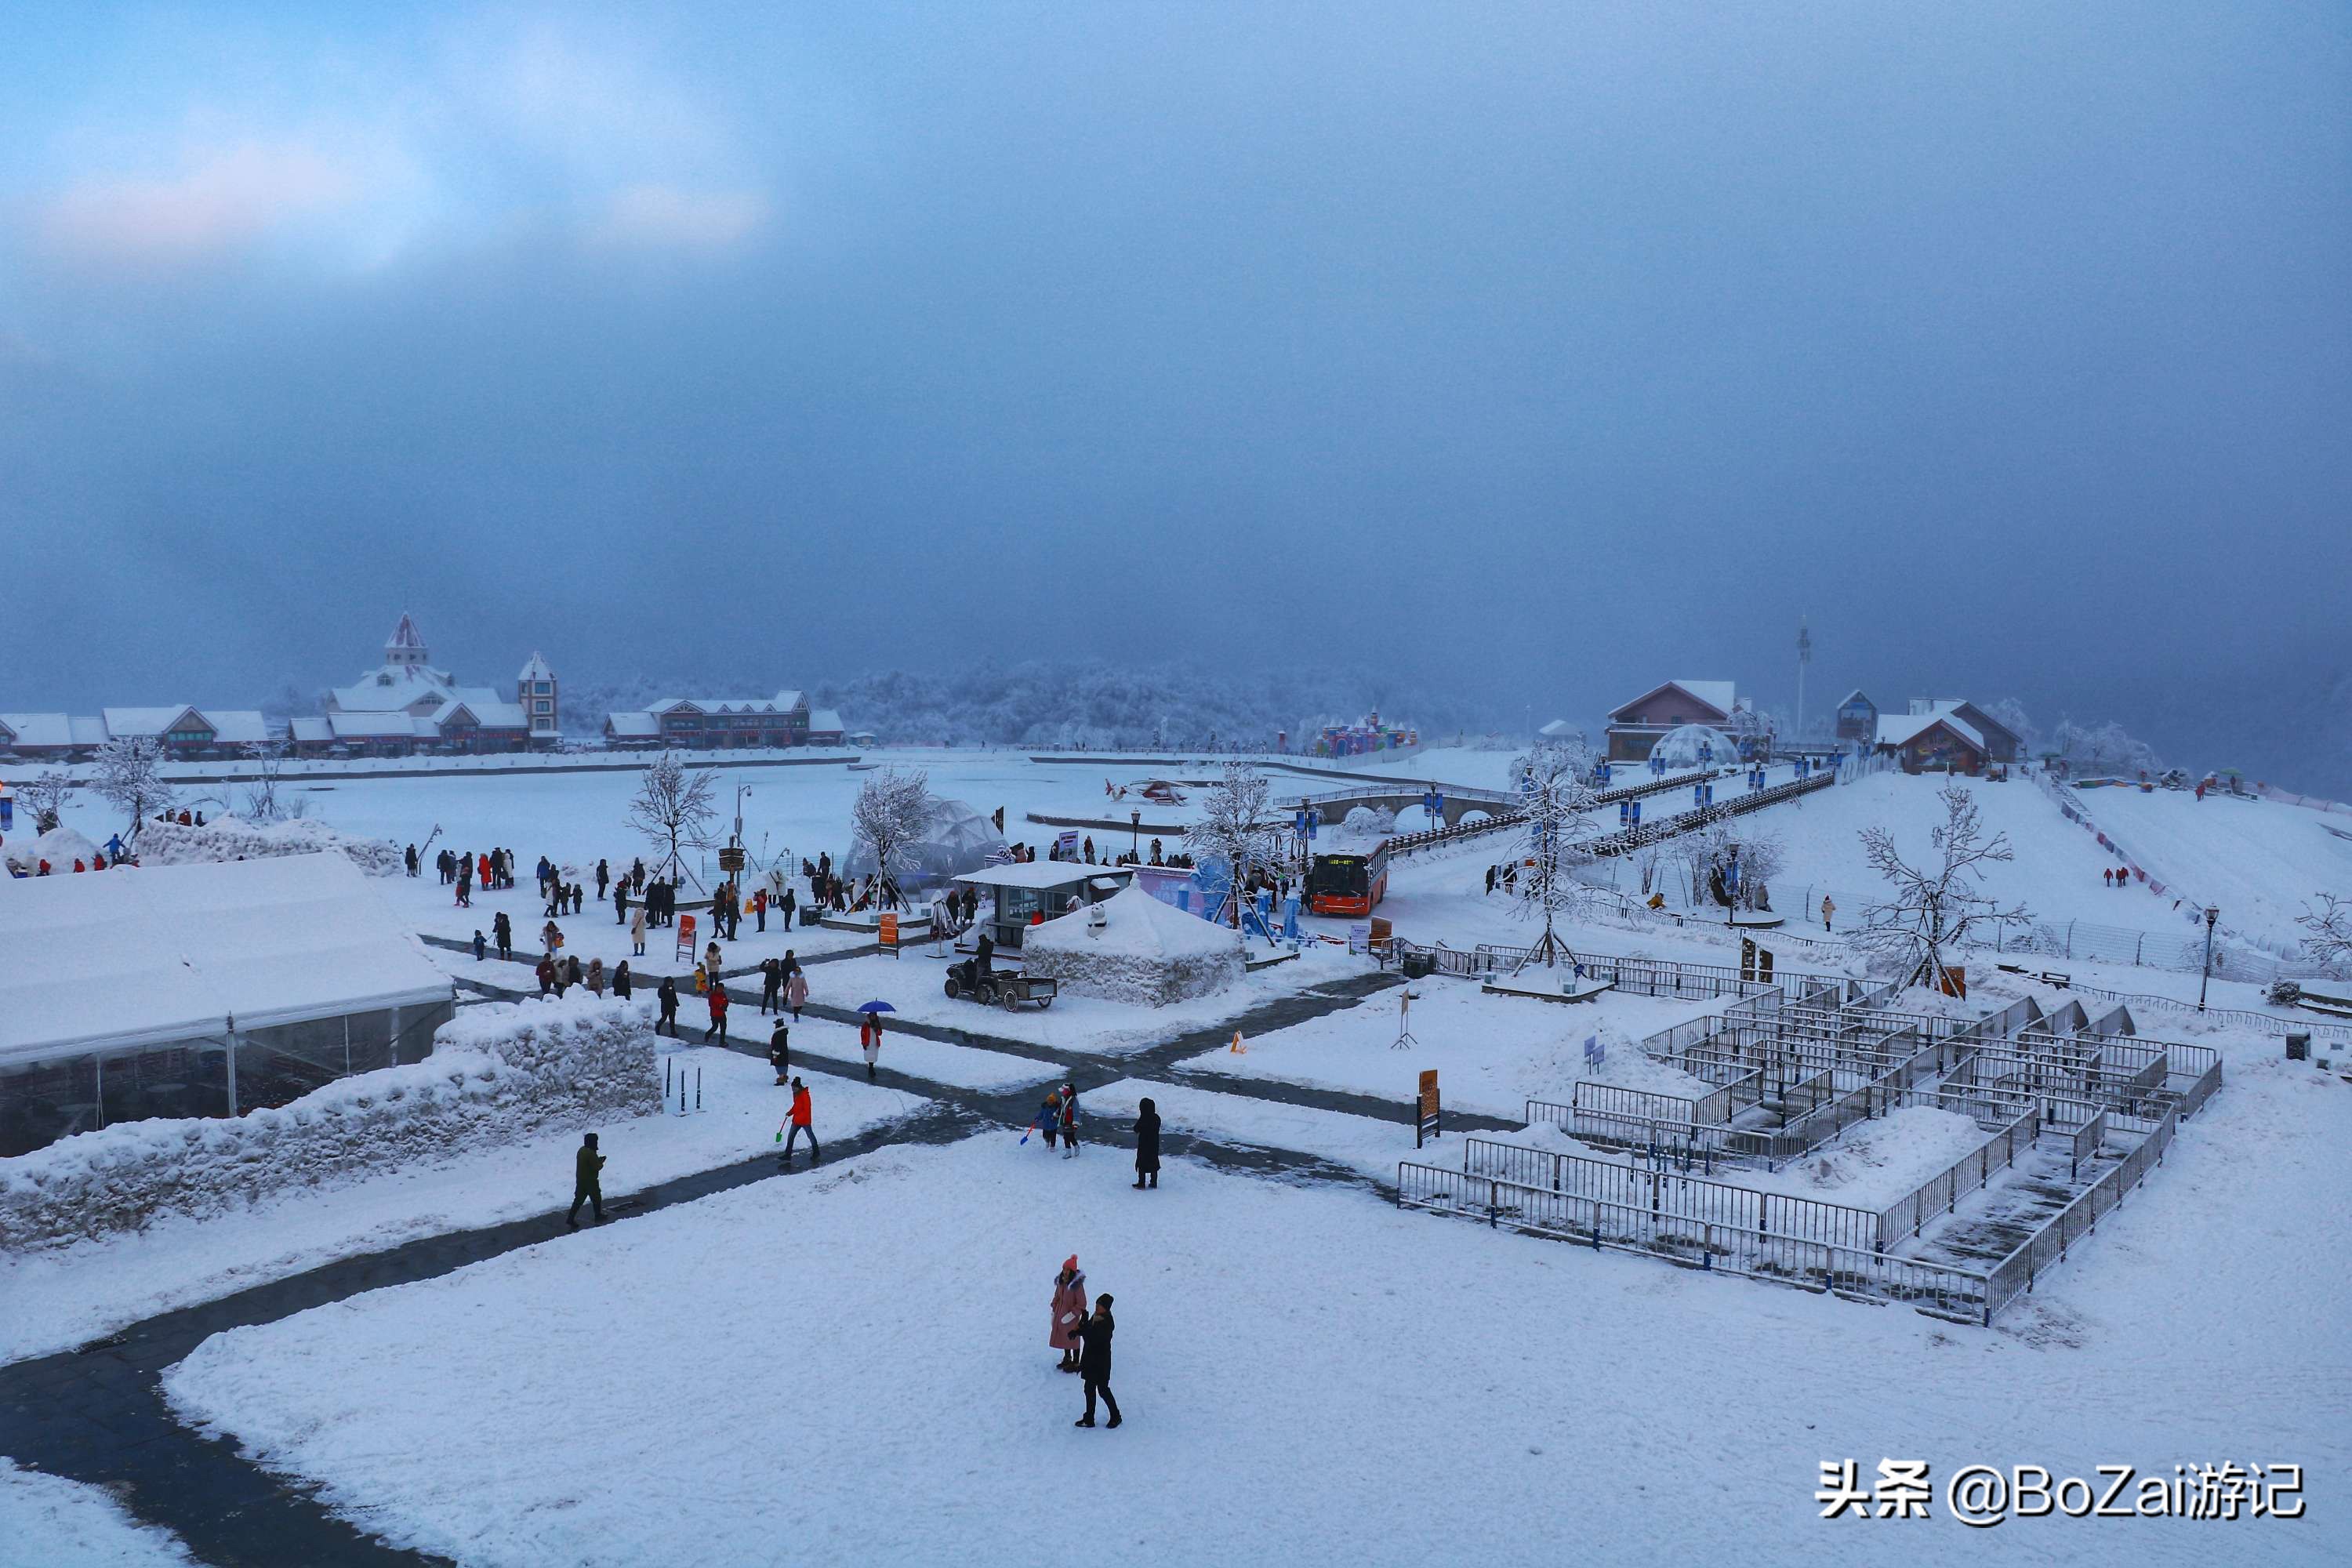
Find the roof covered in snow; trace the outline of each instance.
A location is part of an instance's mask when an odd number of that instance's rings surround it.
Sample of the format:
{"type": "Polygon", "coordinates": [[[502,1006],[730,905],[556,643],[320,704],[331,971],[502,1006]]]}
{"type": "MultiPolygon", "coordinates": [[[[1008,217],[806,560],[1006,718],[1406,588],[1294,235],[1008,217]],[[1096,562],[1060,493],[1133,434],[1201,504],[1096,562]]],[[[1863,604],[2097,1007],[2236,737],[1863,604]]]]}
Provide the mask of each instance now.
{"type": "Polygon", "coordinates": [[[230,1022],[254,1028],[379,1008],[447,1000],[451,986],[344,855],[317,854],[212,864],[131,868],[15,881],[0,900],[0,947],[12,960],[0,978],[0,1061],[223,1035],[230,1022]]]}
{"type": "Polygon", "coordinates": [[[554,680],[555,675],[538,650],[534,650],[519,674],[519,680],[554,680]]]}
{"type": "Polygon", "coordinates": [[[0,726],[18,743],[30,747],[64,747],[73,743],[71,721],[64,712],[9,712],[0,714],[0,726]]]}
{"type": "Polygon", "coordinates": [[[184,717],[202,721],[193,708],[182,705],[171,707],[107,707],[101,709],[101,716],[110,734],[119,738],[159,736],[178,726],[178,721],[184,717]]]}
{"type": "Polygon", "coordinates": [[[811,710],[807,729],[813,731],[837,732],[843,729],[843,722],[837,710],[827,709],[811,710]]]}
{"type": "Polygon", "coordinates": [[[1948,710],[1936,710],[1924,713],[1882,714],[1878,721],[1874,743],[1880,746],[1898,747],[1906,744],[1934,726],[1940,724],[1981,751],[1985,743],[1981,732],[1975,727],[1948,710]]]}
{"type": "Polygon", "coordinates": [[[1024,933],[1024,957],[1032,962],[1040,954],[1052,951],[1089,952],[1144,958],[1170,959],[1230,953],[1239,947],[1239,935],[1231,929],[1173,908],[1131,884],[1095,907],[1102,911],[1106,924],[1097,929],[1085,910],[1047,921],[1024,933]]]}
{"type": "Polygon", "coordinates": [[[1580,733],[1580,728],[1568,721],[1562,719],[1549,721],[1538,730],[1538,734],[1546,739],[1564,739],[1580,733]]]}
{"type": "Polygon", "coordinates": [[[1728,718],[1736,703],[1736,682],[1724,680],[1696,680],[1676,679],[1655,686],[1611,711],[1612,717],[1640,705],[1670,688],[1679,690],[1701,704],[1713,709],[1718,717],[1728,718]]]}
{"type": "Polygon", "coordinates": [[[654,715],[648,711],[609,712],[606,721],[606,730],[615,737],[653,739],[659,736],[659,725],[654,715]]]}

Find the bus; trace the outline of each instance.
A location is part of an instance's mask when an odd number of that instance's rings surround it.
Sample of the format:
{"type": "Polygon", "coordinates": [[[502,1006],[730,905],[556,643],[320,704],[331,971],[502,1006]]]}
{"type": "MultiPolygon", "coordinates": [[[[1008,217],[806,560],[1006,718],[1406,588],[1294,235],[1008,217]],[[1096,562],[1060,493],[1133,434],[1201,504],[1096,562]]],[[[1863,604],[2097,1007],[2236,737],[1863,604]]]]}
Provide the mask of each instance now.
{"type": "Polygon", "coordinates": [[[1316,915],[1368,915],[1385,897],[1389,854],[1385,842],[1368,850],[1315,853],[1307,882],[1307,909],[1316,915]]]}

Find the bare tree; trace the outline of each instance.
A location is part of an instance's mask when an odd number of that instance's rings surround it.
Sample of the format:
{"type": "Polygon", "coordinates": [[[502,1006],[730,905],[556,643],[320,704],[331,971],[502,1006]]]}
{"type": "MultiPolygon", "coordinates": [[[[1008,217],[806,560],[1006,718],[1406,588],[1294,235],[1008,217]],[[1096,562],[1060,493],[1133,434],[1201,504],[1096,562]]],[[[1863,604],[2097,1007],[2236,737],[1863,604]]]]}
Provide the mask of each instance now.
{"type": "Polygon", "coordinates": [[[1761,909],[1769,896],[1769,881],[1780,873],[1785,863],[1785,850],[1778,837],[1764,831],[1742,832],[1731,819],[1717,819],[1683,837],[1682,858],[1688,876],[1692,906],[1698,909],[1709,900],[1728,910],[1761,909]]]}
{"type": "Polygon", "coordinates": [[[94,789],[101,797],[127,815],[131,839],[134,844],[139,831],[149,816],[170,807],[175,801],[174,790],[161,776],[159,766],[163,754],[161,742],[151,736],[125,736],[109,740],[99,749],[94,789]]]}
{"type": "Polygon", "coordinates": [[[2296,919],[2306,932],[2301,941],[2306,954],[2315,963],[2335,973],[2352,966],[2352,901],[2322,892],[2313,909],[2296,919]]]}
{"type": "Polygon", "coordinates": [[[1279,828],[1271,820],[1270,785],[1263,772],[1245,763],[1231,763],[1224,764],[1220,778],[1201,795],[1202,817],[1185,832],[1186,846],[1196,860],[1215,857],[1227,864],[1231,879],[1231,923],[1239,928],[1244,892],[1251,868],[1279,858],[1279,828]]]}
{"type": "Polygon", "coordinates": [[[1973,792],[1955,780],[1939,791],[1947,819],[1929,835],[1940,863],[1918,869],[1906,863],[1887,829],[1873,826],[1861,833],[1866,861],[1891,884],[1892,897],[1866,906],[1853,941],[1866,951],[1893,961],[1905,974],[1906,984],[1940,982],[1946,973],[1945,952],[1992,930],[2030,923],[2031,916],[2022,904],[2004,906],[1980,891],[1983,866],[2015,858],[2005,832],[1985,837],[1973,792]]]}
{"type": "Polygon", "coordinates": [[[287,740],[278,737],[263,743],[253,753],[257,762],[253,782],[245,793],[245,816],[257,824],[267,824],[306,814],[307,803],[301,803],[302,810],[289,810],[278,799],[278,786],[289,749],[287,740]]]}
{"type": "Polygon", "coordinates": [[[863,783],[851,810],[852,843],[862,843],[873,850],[877,877],[892,882],[911,862],[910,848],[922,839],[938,810],[938,803],[928,789],[928,773],[887,768],[869,775],[863,783]]]}
{"type": "Polygon", "coordinates": [[[36,833],[47,833],[60,826],[62,810],[69,804],[79,786],[72,777],[60,770],[48,768],[16,789],[16,795],[31,817],[36,833]]]}
{"type": "Polygon", "coordinates": [[[1518,802],[1520,826],[1511,856],[1519,868],[1516,889],[1517,911],[1525,919],[1542,918],[1544,931],[1521,962],[1520,969],[1539,959],[1549,968],[1570,953],[1555,931],[1558,917],[1584,909],[1594,891],[1574,873],[1594,860],[1591,846],[1602,831],[1594,816],[1594,792],[1588,782],[1593,757],[1580,736],[1573,742],[1544,742],[1515,764],[1514,772],[1522,781],[1518,802]]]}
{"type": "Polygon", "coordinates": [[[662,857],[656,872],[675,880],[687,875],[680,854],[683,847],[707,848],[714,840],[716,774],[707,769],[689,772],[674,753],[666,752],[647,769],[638,793],[630,803],[627,818],[662,857]]]}

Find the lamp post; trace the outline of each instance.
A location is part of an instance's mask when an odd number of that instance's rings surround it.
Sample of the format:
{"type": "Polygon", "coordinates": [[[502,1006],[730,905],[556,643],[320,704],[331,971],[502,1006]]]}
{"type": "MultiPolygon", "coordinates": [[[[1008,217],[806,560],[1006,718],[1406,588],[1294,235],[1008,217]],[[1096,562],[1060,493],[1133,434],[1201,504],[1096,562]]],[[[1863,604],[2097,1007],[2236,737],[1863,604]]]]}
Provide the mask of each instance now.
{"type": "Polygon", "coordinates": [[[2210,977],[2213,935],[2218,918],[2218,908],[2207,907],[2203,911],[2206,932],[2203,963],[2200,983],[2199,1011],[2202,1014],[2206,1009],[2207,986],[2210,977]]]}
{"type": "Polygon", "coordinates": [[[1140,813],[1139,808],[1130,808],[1131,830],[1131,853],[1135,853],[1139,858],[1139,829],[1140,813]]]}

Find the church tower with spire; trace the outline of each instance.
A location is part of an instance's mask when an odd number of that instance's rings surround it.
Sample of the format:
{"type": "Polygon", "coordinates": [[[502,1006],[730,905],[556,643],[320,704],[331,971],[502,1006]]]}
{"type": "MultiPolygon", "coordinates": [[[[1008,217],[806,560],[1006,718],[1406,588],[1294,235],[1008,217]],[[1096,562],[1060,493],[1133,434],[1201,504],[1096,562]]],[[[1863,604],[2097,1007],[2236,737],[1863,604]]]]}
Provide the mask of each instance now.
{"type": "Polygon", "coordinates": [[[530,744],[553,743],[560,738],[557,676],[536,649],[518,676],[517,700],[528,719],[529,740],[530,744]]]}

